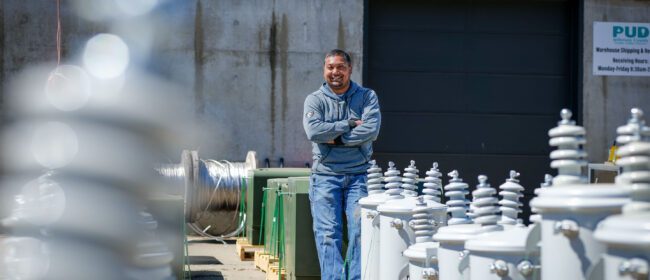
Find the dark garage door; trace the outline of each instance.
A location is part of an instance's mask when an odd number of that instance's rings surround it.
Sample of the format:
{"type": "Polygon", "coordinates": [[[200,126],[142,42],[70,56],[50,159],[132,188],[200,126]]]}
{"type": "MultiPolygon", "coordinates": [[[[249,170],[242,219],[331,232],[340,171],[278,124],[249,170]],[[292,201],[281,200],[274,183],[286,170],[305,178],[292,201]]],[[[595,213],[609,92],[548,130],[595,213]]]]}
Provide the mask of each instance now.
{"type": "Polygon", "coordinates": [[[416,160],[422,176],[436,160],[445,174],[453,169],[459,170],[464,181],[475,187],[478,174],[486,174],[494,188],[504,182],[510,169],[521,172],[521,182],[526,188],[526,202],[545,174],[550,172],[548,155],[549,151],[547,131],[558,122],[561,108],[572,108],[575,113],[577,60],[577,4],[570,1],[404,1],[370,0],[368,8],[364,84],[376,90],[380,98],[383,119],[381,135],[375,145],[375,157],[385,169],[389,160],[394,161],[402,171],[411,159],[416,160]]]}

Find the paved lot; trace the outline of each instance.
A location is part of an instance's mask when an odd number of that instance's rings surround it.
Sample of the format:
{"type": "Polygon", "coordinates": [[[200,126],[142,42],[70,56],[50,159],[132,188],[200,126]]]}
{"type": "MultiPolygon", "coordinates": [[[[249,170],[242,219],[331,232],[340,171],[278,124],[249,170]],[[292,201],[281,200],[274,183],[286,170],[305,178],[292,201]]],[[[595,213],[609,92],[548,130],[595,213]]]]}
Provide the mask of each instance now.
{"type": "Polygon", "coordinates": [[[235,240],[228,241],[228,244],[224,244],[200,237],[196,237],[188,236],[189,244],[188,248],[189,252],[189,258],[192,280],[219,280],[223,279],[228,280],[265,280],[265,273],[255,268],[253,261],[249,261],[241,262],[235,251],[235,240]]]}

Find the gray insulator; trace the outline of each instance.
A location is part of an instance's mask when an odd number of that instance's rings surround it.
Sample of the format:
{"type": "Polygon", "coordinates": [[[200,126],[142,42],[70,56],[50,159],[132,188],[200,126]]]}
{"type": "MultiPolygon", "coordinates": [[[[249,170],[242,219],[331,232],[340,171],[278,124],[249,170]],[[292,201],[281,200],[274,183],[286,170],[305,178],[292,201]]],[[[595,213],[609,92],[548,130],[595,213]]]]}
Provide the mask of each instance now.
{"type": "Polygon", "coordinates": [[[498,224],[513,224],[513,225],[518,223],[518,214],[522,212],[521,208],[523,204],[518,200],[523,196],[522,192],[525,188],[519,184],[519,180],[516,179],[520,174],[513,170],[510,170],[510,178],[505,180],[507,181],[499,187],[502,190],[499,193],[503,199],[499,201],[500,209],[502,213],[501,219],[498,224]]]}
{"type": "Polygon", "coordinates": [[[423,189],[423,199],[426,201],[434,201],[440,203],[441,199],[442,189],[442,181],[440,178],[442,175],[438,168],[438,163],[434,161],[433,166],[430,170],[426,172],[426,176],[424,180],[423,189]]]}
{"type": "Polygon", "coordinates": [[[631,111],[631,116],[627,124],[619,127],[616,130],[618,135],[616,141],[620,146],[627,144],[631,142],[640,141],[646,141],[650,140],[650,127],[645,126],[645,121],[643,118],[643,111],[638,108],[632,108],[631,111]]]}
{"type": "Polygon", "coordinates": [[[385,186],[386,190],[384,193],[390,197],[396,197],[401,195],[402,191],[401,185],[402,186],[400,174],[399,170],[396,169],[394,162],[390,161],[388,164],[389,166],[388,170],[384,174],[384,181],[386,182],[385,186]]]}
{"type": "Polygon", "coordinates": [[[435,232],[434,220],[433,216],[431,212],[431,208],[427,207],[427,204],[422,197],[418,197],[418,201],[415,208],[413,210],[413,217],[409,224],[412,229],[413,229],[416,243],[428,242],[432,242],[432,237],[435,232]]]}
{"type": "Polygon", "coordinates": [[[472,221],[468,218],[467,213],[469,201],[464,197],[469,193],[467,184],[462,182],[462,178],[458,178],[459,174],[457,170],[452,171],[447,175],[452,178],[449,183],[444,187],[445,195],[449,200],[445,203],[448,207],[447,212],[451,214],[451,217],[448,221],[448,225],[463,224],[468,224],[472,221]]]}
{"type": "Polygon", "coordinates": [[[585,128],[575,125],[575,121],[571,120],[572,112],[567,109],[562,109],[561,114],[562,120],[559,122],[557,127],[551,129],[548,133],[551,138],[548,144],[553,147],[557,147],[557,150],[551,152],[550,155],[552,168],[558,169],[558,174],[553,180],[553,185],[562,185],[580,183],[586,183],[586,177],[582,174],[582,170],[587,164],[586,158],[588,154],[580,147],[586,143],[585,136],[585,128]]]}
{"type": "Polygon", "coordinates": [[[384,184],[382,184],[383,180],[382,169],[377,165],[375,160],[370,160],[371,167],[367,170],[368,176],[367,174],[368,179],[367,184],[368,194],[373,195],[380,194],[384,192],[384,184]]]}
{"type": "Polygon", "coordinates": [[[473,198],[472,205],[474,205],[473,210],[474,217],[473,218],[474,223],[483,225],[484,226],[496,225],[499,220],[499,216],[497,214],[499,211],[499,207],[497,206],[498,200],[496,196],[496,190],[487,183],[487,176],[483,175],[479,175],[478,178],[479,183],[476,187],[476,190],[472,192],[473,198]]]}
{"type": "Polygon", "coordinates": [[[414,197],[418,195],[417,188],[417,180],[419,171],[415,165],[415,161],[411,160],[409,166],[404,169],[404,173],[402,174],[403,178],[402,177],[402,182],[403,196],[414,197]]]}

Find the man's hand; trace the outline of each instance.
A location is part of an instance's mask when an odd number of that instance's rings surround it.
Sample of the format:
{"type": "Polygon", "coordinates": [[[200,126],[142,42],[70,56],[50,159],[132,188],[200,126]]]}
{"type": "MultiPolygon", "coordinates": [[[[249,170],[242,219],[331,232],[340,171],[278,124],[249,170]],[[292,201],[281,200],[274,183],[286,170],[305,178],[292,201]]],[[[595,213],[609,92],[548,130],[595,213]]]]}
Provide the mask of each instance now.
{"type": "Polygon", "coordinates": [[[353,128],[362,124],[363,124],[363,121],[362,120],[354,119],[355,118],[347,120],[349,125],[351,129],[352,128],[353,128]]]}
{"type": "Polygon", "coordinates": [[[356,127],[357,126],[359,126],[363,124],[363,121],[361,120],[355,120],[356,127]]]}

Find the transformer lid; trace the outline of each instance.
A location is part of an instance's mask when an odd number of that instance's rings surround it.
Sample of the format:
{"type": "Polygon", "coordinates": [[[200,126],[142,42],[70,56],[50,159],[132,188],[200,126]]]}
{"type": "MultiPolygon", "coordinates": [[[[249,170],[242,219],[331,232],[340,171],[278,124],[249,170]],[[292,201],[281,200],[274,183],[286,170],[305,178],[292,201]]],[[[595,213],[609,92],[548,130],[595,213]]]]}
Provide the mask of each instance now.
{"type": "Polygon", "coordinates": [[[421,261],[425,261],[429,259],[431,263],[428,264],[431,265],[437,263],[437,251],[439,246],[439,242],[424,242],[418,243],[412,245],[408,247],[408,249],[403,252],[403,255],[411,260],[421,261]]]}
{"type": "Polygon", "coordinates": [[[646,250],[650,249],[650,212],[641,212],[637,213],[628,213],[621,215],[612,216],[606,219],[598,225],[594,235],[596,239],[609,245],[616,245],[628,247],[633,247],[639,250],[646,250]]]}
{"type": "Polygon", "coordinates": [[[460,224],[458,225],[453,225],[439,228],[437,233],[433,237],[435,241],[439,241],[441,243],[462,243],[479,235],[484,233],[496,231],[503,229],[501,226],[491,226],[485,227],[479,224],[460,224]]]}
{"type": "Polygon", "coordinates": [[[411,213],[416,206],[417,202],[417,197],[406,197],[399,199],[395,199],[389,200],[382,204],[377,207],[378,212],[395,213],[411,213]]]}
{"type": "Polygon", "coordinates": [[[539,225],[526,226],[521,224],[520,225],[508,227],[503,231],[486,233],[469,240],[465,244],[465,248],[471,251],[507,253],[536,254],[540,253],[537,244],[541,239],[539,225]]]}
{"type": "Polygon", "coordinates": [[[361,198],[358,203],[362,206],[377,206],[387,201],[389,198],[385,193],[382,193],[378,194],[371,195],[361,198]]]}
{"type": "Polygon", "coordinates": [[[557,212],[562,212],[566,211],[573,212],[620,212],[623,205],[629,202],[630,190],[619,185],[611,184],[571,184],[540,189],[538,196],[531,201],[530,205],[540,213],[557,212]]]}

